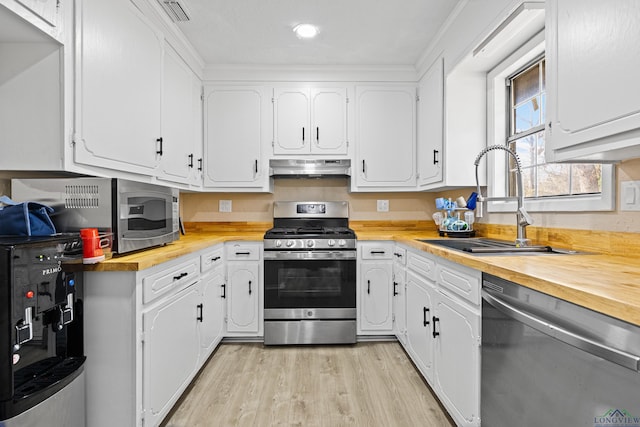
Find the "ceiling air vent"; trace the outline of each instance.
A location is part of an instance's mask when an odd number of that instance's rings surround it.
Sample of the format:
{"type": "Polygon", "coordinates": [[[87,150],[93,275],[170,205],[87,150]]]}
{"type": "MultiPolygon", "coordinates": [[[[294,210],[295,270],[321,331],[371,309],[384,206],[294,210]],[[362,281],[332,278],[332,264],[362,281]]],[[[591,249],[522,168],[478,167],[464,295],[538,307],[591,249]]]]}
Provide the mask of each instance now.
{"type": "Polygon", "coordinates": [[[172,20],[174,22],[184,22],[190,20],[189,14],[183,3],[173,0],[159,0],[159,2],[172,20]]]}

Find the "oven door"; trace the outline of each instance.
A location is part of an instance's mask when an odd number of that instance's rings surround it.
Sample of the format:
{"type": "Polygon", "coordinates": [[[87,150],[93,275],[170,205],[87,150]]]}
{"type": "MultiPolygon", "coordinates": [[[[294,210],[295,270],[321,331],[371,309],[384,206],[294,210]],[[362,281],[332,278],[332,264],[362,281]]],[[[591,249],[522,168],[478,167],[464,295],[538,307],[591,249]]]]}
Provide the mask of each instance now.
{"type": "Polygon", "coordinates": [[[354,317],[356,304],[356,251],[300,251],[296,252],[276,251],[265,251],[264,259],[265,318],[301,318],[354,317]]]}

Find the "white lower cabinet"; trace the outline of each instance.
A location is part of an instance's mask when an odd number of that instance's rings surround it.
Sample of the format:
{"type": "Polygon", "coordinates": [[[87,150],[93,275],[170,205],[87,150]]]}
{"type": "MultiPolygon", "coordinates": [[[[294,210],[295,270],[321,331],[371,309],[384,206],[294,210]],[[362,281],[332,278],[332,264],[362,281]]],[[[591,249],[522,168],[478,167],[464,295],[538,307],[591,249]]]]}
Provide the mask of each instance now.
{"type": "Polygon", "coordinates": [[[358,335],[371,335],[382,334],[389,335],[393,333],[393,290],[392,265],[393,244],[386,242],[363,242],[358,244],[360,262],[357,305],[358,309],[358,335]]]}
{"type": "Polygon", "coordinates": [[[393,290],[392,294],[393,298],[393,332],[402,345],[406,347],[406,271],[404,267],[394,263],[393,268],[392,282],[393,286],[393,290]]]}
{"type": "Polygon", "coordinates": [[[412,359],[458,426],[480,426],[480,338],[481,308],[479,299],[481,282],[481,272],[471,269],[423,252],[411,249],[407,251],[406,318],[406,349],[412,359]]]}
{"type": "Polygon", "coordinates": [[[406,338],[407,344],[405,348],[418,368],[431,385],[433,378],[433,341],[431,337],[431,316],[433,308],[433,296],[435,292],[435,288],[425,279],[410,271],[407,273],[406,302],[407,329],[406,338]]]}
{"type": "Polygon", "coordinates": [[[113,426],[125,427],[156,426],[160,424],[224,336],[225,294],[225,281],[222,244],[216,246],[140,271],[88,271],[84,273],[84,286],[85,354],[87,425],[92,427],[113,426]]]}
{"type": "Polygon", "coordinates": [[[474,426],[479,425],[480,367],[480,308],[470,306],[443,292],[438,292],[435,297],[434,314],[432,321],[434,347],[434,357],[436,364],[434,383],[441,400],[456,422],[461,425],[474,426]]]}
{"type": "Polygon", "coordinates": [[[224,272],[224,267],[220,267],[204,275],[201,280],[202,295],[201,293],[202,302],[201,315],[202,321],[197,325],[199,326],[201,350],[201,361],[205,362],[223,338],[224,334],[224,318],[226,314],[226,286],[224,272]]]}
{"type": "Polygon", "coordinates": [[[236,337],[255,337],[263,335],[263,320],[262,263],[262,252],[261,243],[253,242],[232,242],[226,244],[227,274],[227,284],[226,288],[227,298],[226,335],[236,337]]]}
{"type": "Polygon", "coordinates": [[[188,385],[199,368],[199,357],[200,349],[198,325],[202,320],[200,282],[196,282],[143,314],[143,343],[142,347],[143,359],[142,371],[143,385],[143,413],[145,425],[158,425],[188,385]]]}

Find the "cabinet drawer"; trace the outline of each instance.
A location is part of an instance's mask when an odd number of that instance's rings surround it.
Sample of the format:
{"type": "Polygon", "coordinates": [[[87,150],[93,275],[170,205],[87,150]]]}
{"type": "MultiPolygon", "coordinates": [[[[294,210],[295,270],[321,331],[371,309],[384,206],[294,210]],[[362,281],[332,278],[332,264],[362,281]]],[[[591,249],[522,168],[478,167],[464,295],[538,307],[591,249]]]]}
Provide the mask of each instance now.
{"type": "Polygon", "coordinates": [[[436,264],[433,259],[410,252],[407,252],[407,265],[410,270],[432,281],[436,281],[436,264]]]}
{"type": "Polygon", "coordinates": [[[261,260],[261,243],[231,243],[226,246],[226,259],[230,261],[261,260]]]}
{"type": "Polygon", "coordinates": [[[214,247],[215,248],[206,252],[200,256],[201,272],[205,272],[213,269],[219,266],[223,266],[223,261],[224,249],[222,245],[214,247]]]}
{"type": "Polygon", "coordinates": [[[194,258],[159,272],[143,278],[143,304],[148,303],[178,287],[196,279],[199,275],[200,269],[200,258],[194,258]]]}
{"type": "Polygon", "coordinates": [[[401,265],[406,265],[407,253],[406,249],[396,246],[395,248],[394,246],[393,254],[394,262],[401,265]]]}
{"type": "Polygon", "coordinates": [[[368,242],[366,243],[360,243],[361,259],[385,259],[389,260],[393,259],[393,246],[392,244],[376,242],[368,242]]]}
{"type": "Polygon", "coordinates": [[[441,287],[454,293],[462,297],[475,305],[480,305],[481,299],[480,293],[481,287],[481,272],[467,267],[444,260],[439,260],[437,268],[437,282],[441,287]]]}

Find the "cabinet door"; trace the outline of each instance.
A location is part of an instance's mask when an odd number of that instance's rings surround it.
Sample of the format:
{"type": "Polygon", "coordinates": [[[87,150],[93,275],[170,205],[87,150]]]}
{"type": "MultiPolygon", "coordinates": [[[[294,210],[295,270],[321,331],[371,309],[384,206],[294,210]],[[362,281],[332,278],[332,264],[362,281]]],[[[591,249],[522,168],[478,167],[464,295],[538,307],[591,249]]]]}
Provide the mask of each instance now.
{"type": "Polygon", "coordinates": [[[355,167],[358,187],[415,187],[416,182],[415,169],[416,104],[414,87],[357,87],[356,92],[356,115],[357,161],[355,167]]]}
{"type": "Polygon", "coordinates": [[[407,273],[407,289],[406,293],[407,311],[407,338],[408,350],[411,355],[414,362],[428,382],[432,385],[433,373],[433,340],[431,336],[431,332],[432,315],[434,306],[432,300],[432,292],[429,285],[421,278],[410,272],[407,273]]]}
{"type": "Polygon", "coordinates": [[[144,343],[142,348],[143,356],[143,384],[142,395],[145,424],[158,425],[191,381],[198,368],[200,346],[197,329],[198,306],[200,299],[200,287],[196,284],[182,291],[165,302],[143,314],[144,343]]]}
{"type": "Polygon", "coordinates": [[[332,88],[328,89],[315,89],[311,90],[310,98],[311,104],[311,152],[315,154],[347,154],[348,149],[347,134],[347,93],[346,88],[332,88]]]}
{"type": "Polygon", "coordinates": [[[200,359],[201,363],[205,361],[213,351],[222,338],[224,331],[225,304],[226,290],[223,268],[217,268],[202,279],[202,298],[201,319],[199,324],[201,349],[200,359]]]}
{"type": "Polygon", "coordinates": [[[310,110],[309,89],[283,89],[279,88],[274,90],[274,141],[273,150],[274,154],[300,154],[309,153],[311,149],[311,142],[315,135],[311,136],[310,121],[310,110]]]}
{"type": "Polygon", "coordinates": [[[480,339],[479,335],[480,319],[480,310],[469,307],[442,293],[437,293],[436,302],[432,328],[437,335],[429,338],[435,342],[434,348],[435,356],[435,391],[458,425],[475,426],[479,424],[480,395],[480,339]]]}
{"type": "Polygon", "coordinates": [[[367,262],[361,262],[360,300],[360,331],[382,332],[380,331],[390,332],[393,330],[392,307],[392,266],[391,262],[379,262],[375,263],[367,262]]]}
{"type": "Polygon", "coordinates": [[[604,2],[596,0],[551,0],[546,3],[546,73],[547,77],[548,109],[546,140],[548,155],[563,160],[574,158],[588,158],[617,160],[615,152],[611,158],[604,152],[608,150],[621,150],[626,147],[635,146],[634,158],[640,155],[640,105],[637,98],[640,86],[636,71],[640,66],[638,43],[640,39],[640,28],[637,24],[640,13],[640,3],[635,1],[625,2],[604,2]],[[563,150],[571,147],[577,148],[572,154],[555,153],[551,150],[563,150]],[[590,141],[599,141],[587,145],[577,146],[590,141]],[[620,135],[631,130],[631,134],[620,135]]]}
{"type": "Polygon", "coordinates": [[[162,124],[163,152],[160,156],[159,178],[181,183],[189,183],[196,175],[193,171],[198,168],[197,147],[201,142],[197,139],[196,130],[196,124],[200,120],[194,99],[200,100],[200,85],[198,79],[193,72],[173,48],[169,44],[165,44],[164,67],[162,102],[162,124]]]}
{"type": "Polygon", "coordinates": [[[204,186],[209,187],[261,187],[268,177],[262,163],[262,148],[268,134],[267,122],[269,114],[267,92],[261,87],[205,87],[205,145],[204,149],[205,159],[204,186]]]}
{"type": "Polygon", "coordinates": [[[439,58],[429,69],[419,83],[419,101],[417,109],[417,126],[418,186],[429,184],[442,181],[444,146],[443,142],[444,114],[444,69],[443,58],[439,58]]]}
{"type": "Polygon", "coordinates": [[[152,175],[159,158],[161,130],[161,106],[163,55],[163,37],[129,0],[104,1],[100,0],[86,0],[77,5],[78,37],[76,57],[77,71],[77,84],[75,152],[75,161],[79,163],[148,175],[152,175]]]}
{"type": "Polygon", "coordinates": [[[226,287],[227,295],[227,332],[232,333],[259,333],[259,265],[256,263],[238,263],[230,262],[228,265],[228,286],[226,287]]]}
{"type": "Polygon", "coordinates": [[[393,330],[396,336],[402,345],[406,347],[406,270],[401,266],[397,264],[394,264],[393,269],[393,323],[393,330]]]}

